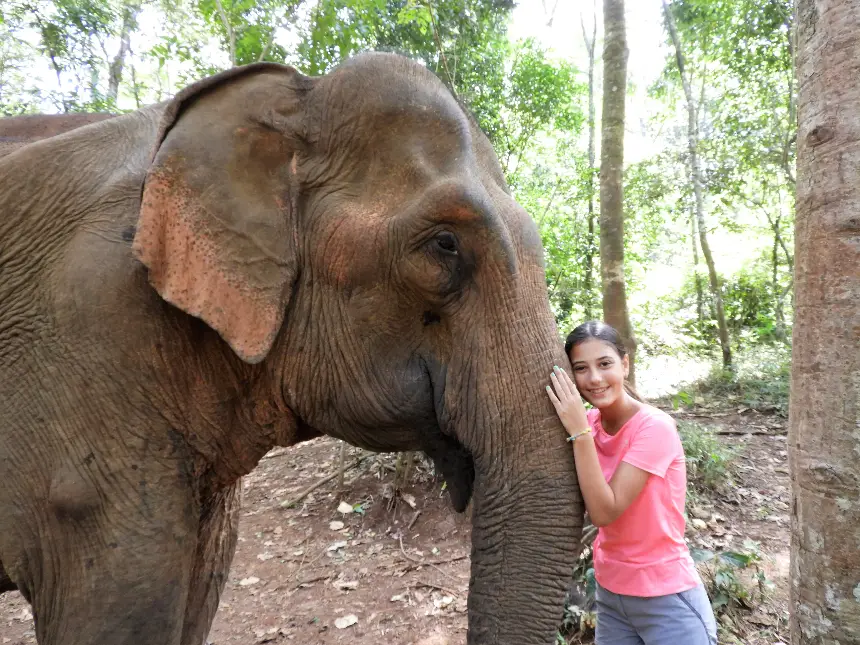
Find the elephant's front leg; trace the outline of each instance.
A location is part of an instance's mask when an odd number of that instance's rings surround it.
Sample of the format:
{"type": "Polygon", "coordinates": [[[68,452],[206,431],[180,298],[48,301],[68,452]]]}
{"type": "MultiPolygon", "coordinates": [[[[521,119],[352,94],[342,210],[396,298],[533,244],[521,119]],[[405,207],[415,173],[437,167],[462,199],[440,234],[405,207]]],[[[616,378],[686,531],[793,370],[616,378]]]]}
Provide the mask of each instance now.
{"type": "Polygon", "coordinates": [[[36,541],[26,544],[12,575],[32,604],[39,645],[180,645],[195,558],[201,514],[194,487],[181,458],[161,461],[118,458],[96,453],[81,461],[72,458],[54,472],[47,504],[40,507],[36,541]]]}
{"type": "Polygon", "coordinates": [[[182,645],[203,645],[211,627],[227,579],[237,540],[239,511],[241,506],[241,480],[234,485],[215,494],[210,501],[204,504],[198,534],[198,543],[193,565],[182,636],[182,645]]]}

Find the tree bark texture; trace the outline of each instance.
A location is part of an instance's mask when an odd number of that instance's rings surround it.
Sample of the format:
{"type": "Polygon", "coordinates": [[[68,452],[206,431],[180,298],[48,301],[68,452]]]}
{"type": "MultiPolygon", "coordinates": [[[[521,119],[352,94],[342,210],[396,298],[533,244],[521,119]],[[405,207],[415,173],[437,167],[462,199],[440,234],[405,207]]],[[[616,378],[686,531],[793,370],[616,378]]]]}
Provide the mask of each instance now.
{"type": "Polygon", "coordinates": [[[723,366],[728,369],[732,367],[731,349],[718,275],[707,237],[707,228],[704,216],[704,195],[701,163],[698,151],[699,139],[697,105],[692,92],[692,85],[690,77],[685,70],[685,62],[682,47],[672,12],[667,0],[662,0],[666,22],[675,50],[677,64],[686,100],[688,117],[688,141],[690,172],[694,195],[696,217],[702,254],[708,271],[710,288],[715,305],[719,337],[722,353],[723,366]]]}
{"type": "Polygon", "coordinates": [[[592,296],[595,241],[595,194],[594,185],[595,181],[596,141],[596,109],[594,97],[595,84],[594,80],[597,22],[595,6],[595,12],[591,38],[586,33],[584,21],[582,23],[583,36],[587,49],[589,62],[588,71],[588,174],[587,184],[588,198],[588,231],[586,244],[584,285],[585,297],[585,317],[589,320],[593,318],[593,300],[592,296]]]}
{"type": "Polygon", "coordinates": [[[628,49],[627,50],[623,0],[604,0],[603,100],[602,106],[600,186],[600,250],[604,321],[616,328],[624,341],[630,354],[630,381],[635,382],[634,368],[635,346],[627,306],[624,267],[623,180],[625,103],[626,95],[628,49]]]}
{"type": "Polygon", "coordinates": [[[798,143],[795,262],[795,320],[793,335],[789,444],[793,496],[791,572],[791,641],[792,645],[860,644],[860,80],[860,0],[797,0],[798,143]]]}

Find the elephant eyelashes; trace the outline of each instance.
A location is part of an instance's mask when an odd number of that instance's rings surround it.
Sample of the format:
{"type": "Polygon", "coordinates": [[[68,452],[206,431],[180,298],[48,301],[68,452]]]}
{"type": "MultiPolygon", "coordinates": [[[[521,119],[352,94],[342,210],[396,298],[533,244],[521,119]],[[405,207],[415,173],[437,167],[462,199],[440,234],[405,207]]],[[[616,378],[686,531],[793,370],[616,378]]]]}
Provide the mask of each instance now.
{"type": "Polygon", "coordinates": [[[423,315],[423,325],[428,326],[437,323],[441,320],[439,315],[433,312],[429,311],[425,311],[423,315]]]}

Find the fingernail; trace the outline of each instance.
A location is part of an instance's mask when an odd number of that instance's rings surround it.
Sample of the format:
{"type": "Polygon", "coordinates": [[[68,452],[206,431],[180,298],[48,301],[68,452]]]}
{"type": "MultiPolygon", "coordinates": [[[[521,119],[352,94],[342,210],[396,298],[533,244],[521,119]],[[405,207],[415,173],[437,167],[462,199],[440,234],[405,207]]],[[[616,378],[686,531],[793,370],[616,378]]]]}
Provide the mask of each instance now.
{"type": "Polygon", "coordinates": [[[554,365],[554,370],[557,371],[560,369],[557,365],[555,367],[554,365]]]}

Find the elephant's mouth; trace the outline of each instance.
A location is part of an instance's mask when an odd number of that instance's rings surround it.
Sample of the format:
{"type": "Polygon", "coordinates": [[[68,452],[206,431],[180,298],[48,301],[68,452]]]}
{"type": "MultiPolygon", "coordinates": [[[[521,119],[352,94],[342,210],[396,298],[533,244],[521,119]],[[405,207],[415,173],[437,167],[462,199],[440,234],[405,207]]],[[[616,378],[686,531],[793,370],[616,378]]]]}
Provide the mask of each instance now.
{"type": "Polygon", "coordinates": [[[471,499],[474,485],[475,473],[475,467],[473,458],[470,452],[461,444],[456,439],[440,434],[432,447],[425,449],[426,454],[434,461],[437,469],[443,476],[454,509],[458,512],[463,512],[471,499]]]}

